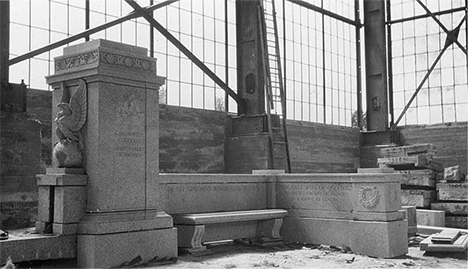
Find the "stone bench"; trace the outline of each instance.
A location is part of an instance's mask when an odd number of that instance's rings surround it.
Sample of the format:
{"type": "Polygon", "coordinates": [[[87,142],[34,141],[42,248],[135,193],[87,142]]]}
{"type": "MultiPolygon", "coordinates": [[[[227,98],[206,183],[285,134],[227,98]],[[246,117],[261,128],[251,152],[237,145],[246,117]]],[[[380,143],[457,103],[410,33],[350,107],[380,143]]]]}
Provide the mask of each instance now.
{"type": "Polygon", "coordinates": [[[283,219],[287,214],[287,210],[277,209],[264,209],[262,210],[234,211],[225,212],[203,213],[179,214],[173,215],[174,226],[178,229],[178,245],[179,249],[192,252],[207,250],[203,243],[223,240],[251,238],[281,240],[280,229],[283,223],[283,219]]]}

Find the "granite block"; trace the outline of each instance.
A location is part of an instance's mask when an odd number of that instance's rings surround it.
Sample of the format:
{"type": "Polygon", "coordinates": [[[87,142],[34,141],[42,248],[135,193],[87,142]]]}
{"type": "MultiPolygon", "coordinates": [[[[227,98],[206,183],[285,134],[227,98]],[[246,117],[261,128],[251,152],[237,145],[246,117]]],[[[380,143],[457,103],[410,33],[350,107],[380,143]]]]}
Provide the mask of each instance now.
{"type": "Polygon", "coordinates": [[[232,239],[255,238],[257,233],[257,227],[258,221],[243,221],[245,222],[229,223],[211,224],[205,225],[205,233],[203,238],[204,242],[211,242],[232,239]]]}
{"type": "Polygon", "coordinates": [[[312,218],[302,217],[288,216],[284,218],[283,225],[281,229],[281,234],[285,241],[294,242],[331,245],[334,246],[350,246],[349,224],[349,220],[330,219],[320,218],[312,218]]]}
{"type": "Polygon", "coordinates": [[[451,227],[455,228],[468,229],[468,216],[464,215],[450,215],[445,217],[445,221],[446,227],[451,227]]]}
{"type": "Polygon", "coordinates": [[[402,220],[387,222],[365,221],[340,220],[336,219],[305,218],[289,216],[285,218],[281,233],[286,241],[319,244],[323,244],[335,246],[349,246],[354,253],[375,257],[384,258],[396,257],[408,253],[407,236],[407,226],[406,221],[402,220]]]}
{"type": "Polygon", "coordinates": [[[252,174],[257,175],[272,175],[285,174],[285,170],[252,170],[252,174]]]}
{"type": "Polygon", "coordinates": [[[372,212],[342,211],[320,210],[296,209],[289,209],[288,211],[289,215],[294,216],[306,217],[315,218],[343,219],[361,220],[390,221],[399,220],[404,219],[404,212],[397,211],[387,212],[372,212]]]}
{"type": "Polygon", "coordinates": [[[447,215],[448,214],[457,215],[468,215],[468,203],[458,202],[451,202],[447,203],[440,202],[436,203],[432,203],[431,205],[431,209],[434,210],[438,210],[445,211],[447,215]]]}
{"type": "Polygon", "coordinates": [[[107,234],[95,235],[90,234],[84,235],[78,235],[77,261],[80,268],[105,268],[125,266],[126,264],[135,259],[140,259],[142,264],[153,259],[172,258],[177,257],[177,232],[175,228],[168,228],[166,229],[159,229],[107,234]]]}
{"type": "Polygon", "coordinates": [[[418,209],[417,212],[417,221],[418,225],[433,226],[441,227],[445,227],[445,213],[444,211],[434,210],[430,210],[418,209]]]}
{"type": "Polygon", "coordinates": [[[84,214],[86,207],[86,186],[80,186],[76,187],[55,187],[54,210],[54,223],[68,224],[71,223],[78,223],[84,214]]]}
{"type": "Polygon", "coordinates": [[[173,226],[172,217],[163,212],[154,210],[152,211],[132,211],[108,213],[86,213],[79,223],[78,230],[78,234],[86,235],[84,234],[96,235],[112,233],[118,233],[143,230],[149,230],[169,228],[173,226]]]}
{"type": "Polygon", "coordinates": [[[420,170],[398,170],[397,172],[401,174],[402,176],[402,182],[400,182],[404,185],[419,186],[431,187],[435,187],[435,183],[437,179],[437,172],[434,171],[430,169],[424,169],[420,170]]]}
{"type": "Polygon", "coordinates": [[[38,179],[38,185],[41,186],[86,186],[87,181],[88,177],[86,175],[70,174],[40,174],[42,175],[37,175],[38,179]]]}
{"type": "Polygon", "coordinates": [[[403,212],[405,217],[404,217],[407,222],[408,228],[408,234],[410,235],[414,235],[417,231],[417,220],[416,207],[414,206],[402,206],[402,209],[399,211],[403,212]]]}
{"type": "Polygon", "coordinates": [[[435,200],[436,196],[436,192],[432,190],[418,190],[408,189],[404,189],[402,190],[401,191],[401,204],[404,205],[411,206],[415,206],[419,208],[430,208],[431,203],[435,200]]]}
{"type": "Polygon", "coordinates": [[[46,168],[46,174],[55,174],[59,175],[68,174],[82,175],[85,172],[83,168],[46,168]]]}
{"type": "Polygon", "coordinates": [[[193,250],[193,251],[198,250],[204,250],[207,248],[203,244],[203,238],[205,230],[205,225],[175,225],[177,232],[178,248],[185,248],[193,250]]]}
{"type": "Polygon", "coordinates": [[[35,231],[38,233],[44,233],[46,228],[47,223],[43,221],[36,221],[35,224],[35,231]]]}
{"type": "Polygon", "coordinates": [[[465,183],[438,183],[437,185],[438,195],[438,199],[441,201],[468,201],[468,182],[463,182],[465,183]]]}
{"type": "Polygon", "coordinates": [[[277,203],[279,208],[292,209],[298,209],[358,212],[394,212],[399,210],[401,206],[400,195],[400,178],[399,174],[385,173],[379,174],[341,174],[337,175],[325,174],[313,174],[303,175],[297,174],[291,175],[278,175],[277,192],[277,203]]]}
{"type": "Polygon", "coordinates": [[[44,222],[50,222],[53,216],[51,214],[51,205],[50,201],[51,197],[51,187],[49,186],[39,186],[38,189],[38,220],[44,222]]]}
{"type": "Polygon", "coordinates": [[[459,165],[455,165],[457,166],[445,167],[444,170],[444,181],[449,182],[458,182],[463,180],[463,174],[461,170],[459,165]]]}
{"type": "Polygon", "coordinates": [[[72,235],[52,235],[30,234],[25,234],[21,236],[17,236],[10,234],[10,238],[7,240],[0,240],[0,264],[4,264],[9,256],[15,263],[27,261],[42,260],[76,258],[76,236],[72,235]]]}
{"type": "Polygon", "coordinates": [[[395,172],[394,168],[382,167],[384,168],[358,168],[358,173],[393,173],[395,172]]]}
{"type": "Polygon", "coordinates": [[[52,226],[52,230],[54,234],[67,235],[75,235],[77,232],[78,223],[66,224],[57,223],[53,223],[52,226]]]}
{"type": "MultiPolygon", "coordinates": [[[[216,182],[196,182],[196,178],[203,175],[186,176],[187,179],[193,179],[188,182],[182,182],[167,184],[161,184],[160,189],[164,204],[164,210],[170,214],[185,213],[212,212],[216,212],[238,210],[249,210],[266,208],[266,203],[267,183],[255,181],[253,182],[223,182],[223,179],[226,179],[225,175],[219,175],[216,182]],[[205,198],[210,196],[210,200],[205,198]]],[[[180,174],[176,177],[182,177],[180,174]]]]}
{"type": "Polygon", "coordinates": [[[453,244],[446,244],[442,243],[438,244],[431,242],[432,238],[435,235],[432,235],[420,242],[420,248],[422,251],[435,252],[447,252],[451,253],[458,252],[466,252],[468,245],[468,236],[467,234],[463,234],[458,237],[453,244]]]}
{"type": "Polygon", "coordinates": [[[221,223],[251,221],[261,220],[282,218],[288,214],[287,210],[277,209],[266,209],[264,210],[236,211],[224,212],[207,213],[189,214],[179,214],[173,215],[173,220],[175,224],[196,225],[219,223],[221,223]]]}
{"type": "Polygon", "coordinates": [[[354,253],[361,254],[373,257],[384,258],[388,258],[397,257],[408,253],[408,231],[407,222],[403,220],[398,221],[384,222],[356,221],[350,221],[350,244],[349,246],[354,253]]]}

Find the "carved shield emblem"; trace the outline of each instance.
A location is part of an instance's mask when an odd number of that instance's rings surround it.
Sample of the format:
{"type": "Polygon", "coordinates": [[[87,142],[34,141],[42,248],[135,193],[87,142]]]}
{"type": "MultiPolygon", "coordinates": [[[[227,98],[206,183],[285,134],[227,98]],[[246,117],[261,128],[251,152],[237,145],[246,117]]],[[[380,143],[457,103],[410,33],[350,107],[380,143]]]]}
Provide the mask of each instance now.
{"type": "Polygon", "coordinates": [[[376,186],[372,186],[374,187],[361,187],[359,191],[359,195],[358,199],[361,204],[366,208],[371,209],[375,207],[379,202],[379,198],[380,198],[379,192],[376,186]]]}

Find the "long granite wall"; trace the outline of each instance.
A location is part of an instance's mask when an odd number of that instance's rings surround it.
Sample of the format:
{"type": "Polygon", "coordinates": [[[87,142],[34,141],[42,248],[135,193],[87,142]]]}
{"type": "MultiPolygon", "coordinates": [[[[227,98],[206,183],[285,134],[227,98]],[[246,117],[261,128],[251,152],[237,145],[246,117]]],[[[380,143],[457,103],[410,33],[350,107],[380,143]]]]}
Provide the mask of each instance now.
{"type": "Polygon", "coordinates": [[[291,164],[293,173],[338,173],[355,172],[359,166],[359,158],[360,154],[359,141],[359,130],[355,128],[328,125],[317,123],[294,121],[288,121],[288,134],[291,157],[291,164]]]}
{"type": "Polygon", "coordinates": [[[165,173],[225,173],[224,158],[224,147],[226,136],[227,115],[225,112],[161,105],[160,106],[160,172],[165,173]]]}

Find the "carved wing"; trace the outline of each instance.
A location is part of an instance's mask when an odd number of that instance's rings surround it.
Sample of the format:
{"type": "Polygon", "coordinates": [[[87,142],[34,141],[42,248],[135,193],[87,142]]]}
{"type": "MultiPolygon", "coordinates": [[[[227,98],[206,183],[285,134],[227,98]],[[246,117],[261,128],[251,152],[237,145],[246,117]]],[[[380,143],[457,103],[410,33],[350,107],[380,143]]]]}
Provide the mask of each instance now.
{"type": "Polygon", "coordinates": [[[75,132],[79,131],[83,126],[86,121],[87,115],[87,109],[88,105],[87,100],[87,89],[86,82],[82,79],[80,79],[79,85],[76,91],[70,99],[70,107],[72,111],[71,119],[69,129],[75,132]]]}

